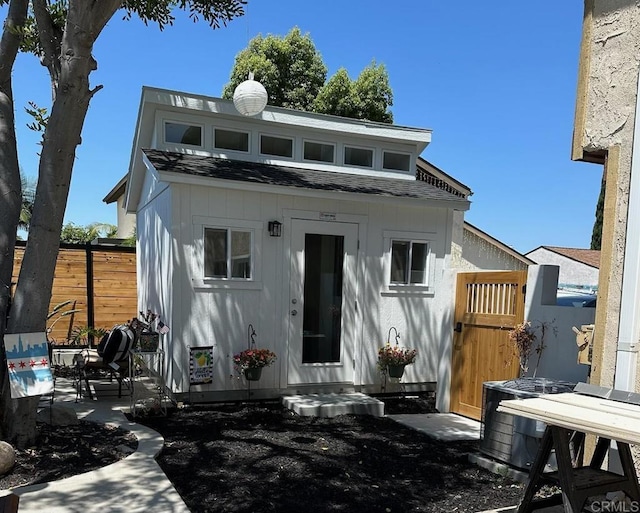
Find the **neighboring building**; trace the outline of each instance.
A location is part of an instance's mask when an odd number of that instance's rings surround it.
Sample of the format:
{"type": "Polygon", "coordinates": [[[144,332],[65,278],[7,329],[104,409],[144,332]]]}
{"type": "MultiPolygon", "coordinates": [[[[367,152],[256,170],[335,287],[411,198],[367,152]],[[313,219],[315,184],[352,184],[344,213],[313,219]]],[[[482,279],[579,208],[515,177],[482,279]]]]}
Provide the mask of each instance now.
{"type": "Polygon", "coordinates": [[[124,202],[127,179],[127,175],[125,175],[103,199],[106,204],[116,203],[117,213],[117,230],[116,237],[122,239],[126,239],[135,235],[135,215],[126,213],[124,202]]]}
{"type": "Polygon", "coordinates": [[[465,196],[414,176],[423,161],[418,157],[431,140],[431,131],[270,107],[255,117],[241,117],[231,102],[217,98],[144,87],[127,183],[125,209],[137,215],[139,308],[157,310],[172,330],[165,336],[167,386],[177,397],[191,392],[191,400],[246,397],[246,383],[234,378],[232,355],[246,348],[249,323],[257,330],[257,344],[277,352],[278,360],[251,389],[258,398],[305,391],[380,391],[380,375],[376,368],[377,353],[392,326],[400,332],[402,345],[418,349],[418,361],[407,368],[403,381],[408,389],[436,389],[439,397],[448,397],[454,285],[445,270],[450,269],[454,216],[470,207],[465,196]],[[189,387],[189,347],[214,345],[214,378],[212,384],[189,387]]]}
{"type": "MultiPolygon", "coordinates": [[[[640,319],[637,306],[640,302],[640,218],[637,214],[640,210],[640,137],[638,119],[638,93],[640,62],[637,56],[640,48],[640,5],[629,0],[585,0],[585,7],[580,57],[572,158],[603,165],[606,182],[598,294],[595,325],[591,382],[602,386],[640,392],[640,375],[638,368],[640,349],[640,319]]],[[[601,172],[597,167],[591,172],[601,172]]]]}
{"type": "Polygon", "coordinates": [[[539,265],[559,265],[558,289],[594,292],[597,291],[598,285],[600,258],[600,251],[587,249],[558,247],[552,246],[541,246],[525,254],[529,258],[539,265]]]}

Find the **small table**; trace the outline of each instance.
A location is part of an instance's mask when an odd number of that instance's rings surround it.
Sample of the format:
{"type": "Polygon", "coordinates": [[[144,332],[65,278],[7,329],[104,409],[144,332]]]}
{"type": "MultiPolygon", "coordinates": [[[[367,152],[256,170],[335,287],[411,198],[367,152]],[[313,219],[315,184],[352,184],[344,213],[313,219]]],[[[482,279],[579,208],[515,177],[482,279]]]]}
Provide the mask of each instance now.
{"type": "Polygon", "coordinates": [[[582,511],[587,499],[593,496],[621,490],[640,504],[640,487],[634,466],[629,444],[640,444],[640,406],[611,400],[572,393],[543,395],[535,398],[502,401],[497,410],[545,422],[547,426],[536,457],[531,469],[529,481],[517,513],[528,513],[547,506],[563,503],[565,513],[578,513],[582,511]],[[598,439],[593,456],[588,465],[581,465],[572,454],[570,439],[573,434],[577,434],[580,441],[577,448],[580,453],[585,433],[595,435],[598,439]],[[616,441],[623,474],[619,474],[602,469],[603,462],[612,441],[616,441]],[[545,499],[534,500],[534,494],[545,484],[560,485],[561,493],[545,499]],[[553,449],[555,451],[558,470],[554,472],[545,472],[545,467],[553,449]]]}
{"type": "Polygon", "coordinates": [[[153,399],[156,406],[162,415],[166,415],[167,411],[167,398],[165,381],[164,376],[164,351],[161,349],[149,352],[148,351],[129,351],[129,374],[132,388],[132,392],[130,398],[130,411],[132,416],[136,417],[138,413],[137,403],[146,399],[153,399]],[[152,391],[148,390],[143,382],[145,379],[151,382],[152,391]]]}

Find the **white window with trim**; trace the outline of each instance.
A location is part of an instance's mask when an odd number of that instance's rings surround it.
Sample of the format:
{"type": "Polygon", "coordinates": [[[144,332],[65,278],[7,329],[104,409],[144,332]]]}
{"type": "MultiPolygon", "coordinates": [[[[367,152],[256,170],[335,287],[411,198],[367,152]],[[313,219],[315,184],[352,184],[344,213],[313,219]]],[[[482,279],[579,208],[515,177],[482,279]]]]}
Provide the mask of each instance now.
{"type": "Polygon", "coordinates": [[[261,263],[255,260],[262,243],[262,223],[249,221],[233,220],[195,216],[193,221],[194,225],[193,279],[195,287],[202,287],[206,288],[222,286],[236,288],[255,288],[261,278],[261,263]]]}
{"type": "Polygon", "coordinates": [[[293,158],[293,151],[294,142],[292,138],[274,136],[263,134],[260,137],[260,152],[262,155],[275,156],[289,158],[293,158]]]}
{"type": "Polygon", "coordinates": [[[203,133],[203,128],[201,125],[178,122],[170,121],[164,121],[164,139],[165,143],[170,143],[189,146],[202,147],[203,133]]]}
{"type": "Polygon", "coordinates": [[[373,149],[344,145],[344,159],[343,161],[345,165],[369,168],[373,167],[374,152],[373,149]]]}
{"type": "Polygon", "coordinates": [[[246,230],[219,228],[204,228],[204,278],[231,279],[252,279],[252,235],[251,231],[246,230]]]}
{"type": "Polygon", "coordinates": [[[321,162],[333,164],[335,161],[335,144],[322,142],[318,142],[309,140],[305,140],[303,144],[303,159],[308,161],[321,162]]]}
{"type": "Polygon", "coordinates": [[[386,274],[390,290],[413,290],[432,291],[434,275],[433,277],[434,256],[432,252],[432,238],[429,234],[405,232],[384,232],[385,243],[388,253],[386,274]]]}
{"type": "Polygon", "coordinates": [[[411,155],[407,153],[403,153],[387,151],[383,151],[383,170],[400,171],[409,172],[411,167],[411,155]]]}
{"type": "Polygon", "coordinates": [[[391,260],[390,283],[394,284],[427,285],[427,265],[428,243],[423,241],[399,240],[393,240],[391,244],[391,260]]]}
{"type": "Polygon", "coordinates": [[[223,149],[241,152],[245,153],[249,152],[250,142],[248,132],[222,128],[214,128],[214,149],[223,149]]]}

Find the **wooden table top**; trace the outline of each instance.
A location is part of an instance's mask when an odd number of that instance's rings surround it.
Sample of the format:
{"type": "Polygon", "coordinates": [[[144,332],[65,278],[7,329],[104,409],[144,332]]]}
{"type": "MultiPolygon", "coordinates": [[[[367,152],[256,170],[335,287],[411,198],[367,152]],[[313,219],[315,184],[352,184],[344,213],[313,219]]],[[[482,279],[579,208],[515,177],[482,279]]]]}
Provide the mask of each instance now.
{"type": "Polygon", "coordinates": [[[533,419],[544,422],[549,425],[557,426],[631,444],[640,444],[640,406],[617,401],[573,393],[563,393],[561,394],[546,394],[533,398],[506,400],[500,402],[497,411],[533,419]]]}

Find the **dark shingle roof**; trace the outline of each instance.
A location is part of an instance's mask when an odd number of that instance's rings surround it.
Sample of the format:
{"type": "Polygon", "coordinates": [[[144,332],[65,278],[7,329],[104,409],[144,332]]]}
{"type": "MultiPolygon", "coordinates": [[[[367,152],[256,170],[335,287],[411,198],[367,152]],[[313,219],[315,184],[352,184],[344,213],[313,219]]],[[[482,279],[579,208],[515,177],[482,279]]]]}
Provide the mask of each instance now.
{"type": "Polygon", "coordinates": [[[145,148],[144,152],[150,162],[157,171],[181,173],[197,176],[252,183],[325,191],[334,191],[390,197],[457,202],[467,202],[426,182],[401,179],[371,177],[367,176],[272,165],[204,156],[189,155],[145,148]]]}

